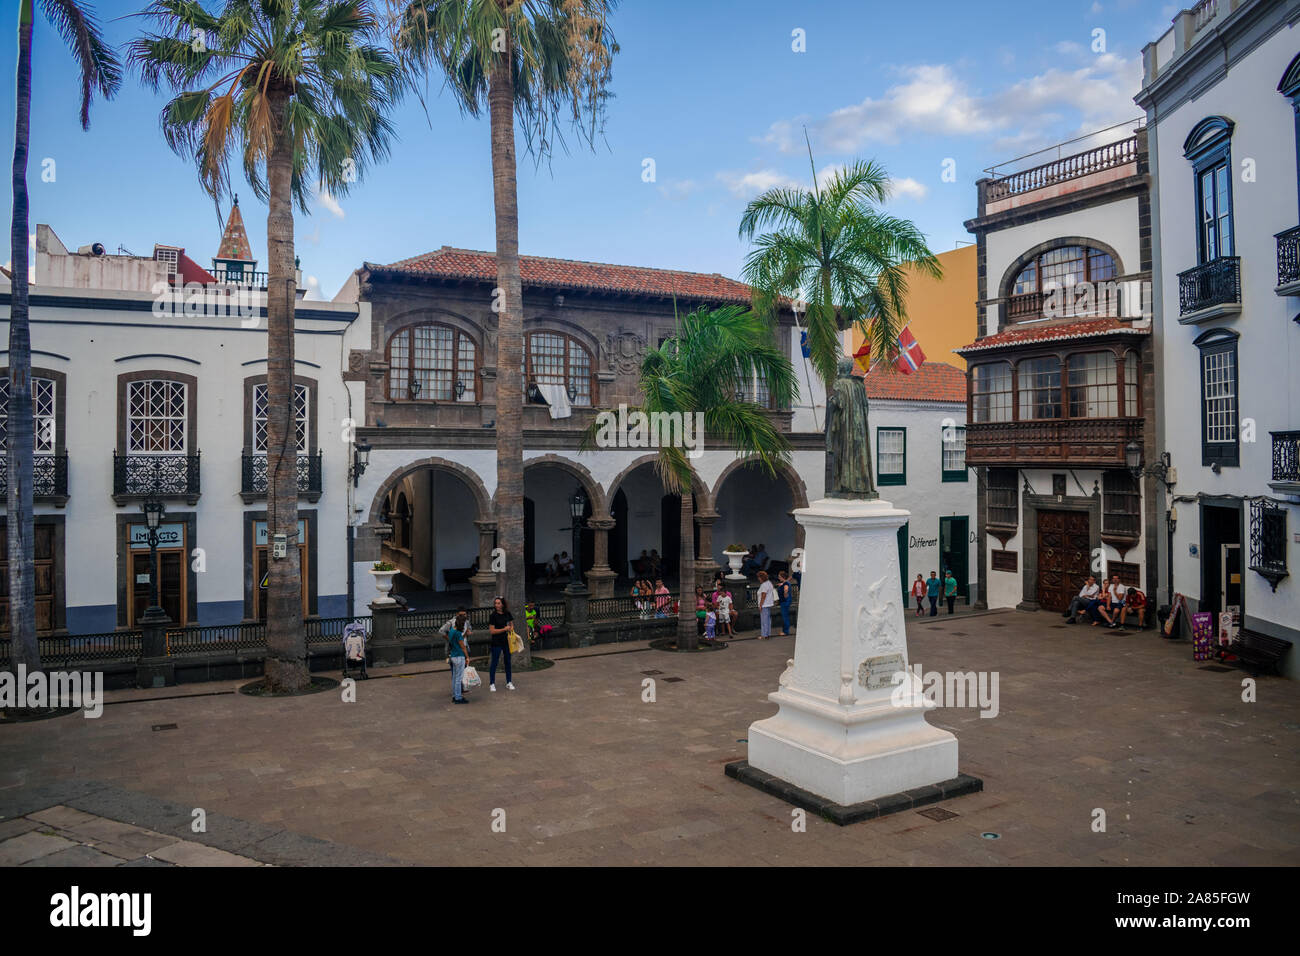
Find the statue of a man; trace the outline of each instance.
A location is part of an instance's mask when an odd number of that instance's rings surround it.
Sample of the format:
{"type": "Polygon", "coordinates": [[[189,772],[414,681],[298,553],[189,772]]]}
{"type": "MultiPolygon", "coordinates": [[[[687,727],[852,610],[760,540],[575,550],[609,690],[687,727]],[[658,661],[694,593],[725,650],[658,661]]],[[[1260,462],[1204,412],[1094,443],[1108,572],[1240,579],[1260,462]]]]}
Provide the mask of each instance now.
{"type": "Polygon", "coordinates": [[[826,498],[874,499],[878,497],[872,471],[868,416],[869,408],[864,383],[852,375],[852,360],[844,356],[838,363],[838,376],[827,399],[826,430],[826,498]]]}

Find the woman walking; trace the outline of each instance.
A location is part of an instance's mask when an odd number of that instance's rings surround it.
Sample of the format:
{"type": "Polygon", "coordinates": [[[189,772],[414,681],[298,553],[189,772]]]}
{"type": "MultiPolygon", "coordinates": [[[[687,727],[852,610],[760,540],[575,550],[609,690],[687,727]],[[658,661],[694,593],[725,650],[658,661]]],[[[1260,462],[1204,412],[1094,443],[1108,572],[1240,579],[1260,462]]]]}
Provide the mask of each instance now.
{"type": "Polygon", "coordinates": [[[787,570],[783,570],[778,573],[777,595],[782,622],[783,636],[790,636],[790,615],[793,592],[793,588],[790,579],[790,574],[787,570]]]}
{"type": "Polygon", "coordinates": [[[911,589],[911,593],[916,601],[916,616],[922,616],[924,613],[923,602],[926,596],[927,588],[924,580],[922,574],[918,573],[916,579],[911,589]]]}
{"type": "Polygon", "coordinates": [[[447,657],[451,670],[452,695],[453,703],[462,704],[468,702],[463,695],[463,683],[468,653],[466,638],[468,626],[468,615],[462,611],[456,614],[447,631],[448,646],[447,657]]]}
{"type": "Polygon", "coordinates": [[[758,597],[760,616],[760,632],[759,639],[765,639],[770,637],[771,625],[771,612],[776,590],[768,578],[767,572],[759,570],[756,575],[759,582],[758,597]]]}
{"type": "Polygon", "coordinates": [[[515,687],[512,682],[511,655],[508,636],[513,626],[513,616],[509,610],[507,601],[499,596],[494,599],[493,611],[489,617],[490,647],[490,692],[496,692],[495,679],[499,658],[504,654],[505,672],[508,689],[514,691],[515,687]]]}

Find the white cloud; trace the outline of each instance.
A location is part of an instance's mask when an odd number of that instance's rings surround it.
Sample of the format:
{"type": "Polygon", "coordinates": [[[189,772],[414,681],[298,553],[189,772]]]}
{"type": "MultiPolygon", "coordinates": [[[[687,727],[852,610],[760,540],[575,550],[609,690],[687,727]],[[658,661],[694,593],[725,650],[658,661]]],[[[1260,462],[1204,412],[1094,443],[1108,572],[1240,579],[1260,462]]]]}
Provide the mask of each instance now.
{"type": "Polygon", "coordinates": [[[305,277],[305,288],[304,299],[313,299],[320,298],[320,284],[317,276],[309,275],[305,277]]]}
{"type": "Polygon", "coordinates": [[[319,204],[329,211],[338,218],[345,218],[345,213],[338,202],[322,183],[318,191],[317,197],[319,204]]]}
{"type": "Polygon", "coordinates": [[[903,197],[921,200],[928,194],[928,187],[916,180],[909,177],[901,177],[892,180],[892,192],[895,197],[903,197]]]}
{"type": "Polygon", "coordinates": [[[744,199],[748,199],[775,187],[793,188],[801,185],[798,181],[776,170],[770,168],[747,173],[732,171],[723,171],[718,173],[718,177],[736,197],[744,199]]]}

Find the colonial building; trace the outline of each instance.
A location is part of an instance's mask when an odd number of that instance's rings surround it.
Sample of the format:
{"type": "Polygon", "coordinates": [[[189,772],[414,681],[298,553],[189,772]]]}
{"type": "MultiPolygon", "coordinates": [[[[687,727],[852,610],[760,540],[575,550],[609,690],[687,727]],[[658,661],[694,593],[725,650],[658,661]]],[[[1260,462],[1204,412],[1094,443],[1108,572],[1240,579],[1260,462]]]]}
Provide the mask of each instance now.
{"type": "MultiPolygon", "coordinates": [[[[490,568],[498,531],[495,517],[496,313],[492,310],[497,266],[492,253],[446,248],[387,265],[365,264],[335,299],[340,304],[357,303],[371,318],[350,332],[345,376],[357,399],[358,440],[370,445],[369,462],[355,489],[354,567],[358,577],[381,557],[400,567],[400,587],[441,591],[465,587],[474,605],[485,604],[498,586],[490,568]]],[[[656,474],[654,447],[580,448],[582,434],[599,411],[639,404],[638,372],[645,349],[673,335],[675,314],[701,305],[750,304],[749,286],[715,275],[522,256],[525,394],[510,399],[524,402],[525,554],[529,583],[537,581],[552,554],[572,550],[570,502],[579,489],[587,504],[580,561],[594,596],[612,595],[616,580],[630,577],[642,552],[659,552],[667,577],[675,576],[680,544],[679,499],[667,493],[656,474]]],[[[734,448],[714,446],[707,437],[694,463],[695,550],[704,576],[709,566],[726,565],[721,552],[729,543],[763,544],[773,560],[786,560],[803,537],[790,511],[822,496],[824,460],[824,394],[802,357],[793,313],[784,312],[778,325],[780,347],[792,358],[803,393],[793,408],[775,407],[760,381],[742,384],[790,438],[794,461],[773,477],[742,465],[734,448]]],[[[370,596],[358,590],[353,608],[360,613],[370,596]]]]}
{"type": "Polygon", "coordinates": [[[954,571],[960,599],[968,604],[976,581],[976,486],[965,461],[966,433],[966,384],[963,372],[945,363],[927,361],[909,375],[878,365],[864,378],[870,405],[870,417],[877,483],[881,497],[912,513],[910,519],[897,531],[902,591],[910,608],[915,603],[907,596],[917,573],[927,578],[933,570],[942,578],[946,569],[954,571]]]}
{"type": "Polygon", "coordinates": [[[996,168],[978,182],[978,215],[965,225],[977,237],[978,313],[977,340],[957,350],[968,363],[968,416],[965,458],[978,474],[977,543],[978,606],[1063,610],[1088,574],[1118,573],[1125,583],[1155,590],[1157,528],[1153,477],[1142,481],[1130,466],[1136,460],[1154,461],[1153,431],[1150,424],[1154,383],[1150,320],[1143,317],[1143,293],[1151,276],[1152,242],[1146,128],[1129,125],[996,168]]]}
{"type": "MultiPolygon", "coordinates": [[[[266,567],[266,369],[265,272],[258,272],[236,205],[209,270],[175,246],[156,245],[152,255],[108,254],[100,242],[70,252],[47,225],[37,226],[35,277],[30,296],[35,435],[35,577],[37,626],[41,635],[102,633],[134,625],[150,601],[150,556],[141,501],[158,496],[167,508],[159,530],[160,597],[163,608],[176,624],[221,624],[265,618],[262,583],[266,567]]],[[[296,399],[303,607],[306,614],[327,617],[346,613],[347,573],[344,540],[350,447],[340,436],[350,400],[341,378],[344,334],[368,311],[368,305],[299,302],[296,314],[296,399]]],[[[0,318],[6,339],[10,289],[0,285],[0,318]]],[[[0,377],[0,419],[6,412],[7,377],[0,377]]],[[[0,455],[0,509],[5,501],[4,458],[0,455]]],[[[7,591],[0,594],[0,620],[7,620],[7,591]]],[[[0,516],[0,578],[6,553],[0,516]]]]}
{"type": "MultiPolygon", "coordinates": [[[[1184,594],[1193,610],[1235,610],[1246,629],[1291,641],[1300,640],[1300,586],[1290,574],[1300,499],[1300,327],[1300,187],[1300,55],[1300,3],[1295,0],[1205,0],[1175,16],[1171,29],[1144,49],[1144,82],[1137,102],[1147,113],[1159,243],[1154,265],[1156,346],[1164,386],[1158,393],[1155,445],[1172,466],[1161,509],[1168,518],[1169,537],[1160,543],[1170,591],[1184,594]]],[[[1299,667],[1294,649],[1282,659],[1292,676],[1299,667]]]]}

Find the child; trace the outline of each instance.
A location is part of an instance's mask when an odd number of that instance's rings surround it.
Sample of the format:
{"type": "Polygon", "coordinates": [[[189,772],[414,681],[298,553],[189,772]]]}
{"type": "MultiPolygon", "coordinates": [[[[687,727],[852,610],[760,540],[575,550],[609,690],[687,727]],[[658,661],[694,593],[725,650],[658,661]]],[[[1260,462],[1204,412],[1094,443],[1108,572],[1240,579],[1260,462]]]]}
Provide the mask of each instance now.
{"type": "Polygon", "coordinates": [[[717,620],[717,613],[714,605],[709,603],[705,618],[705,640],[710,641],[714,640],[717,620]]]}
{"type": "Polygon", "coordinates": [[[725,635],[734,636],[732,604],[733,599],[728,591],[724,590],[718,596],[716,602],[717,613],[716,617],[721,620],[725,635]]]}
{"type": "Polygon", "coordinates": [[[525,616],[527,632],[531,647],[539,636],[538,625],[538,612],[536,606],[531,603],[525,604],[525,616]]]}

